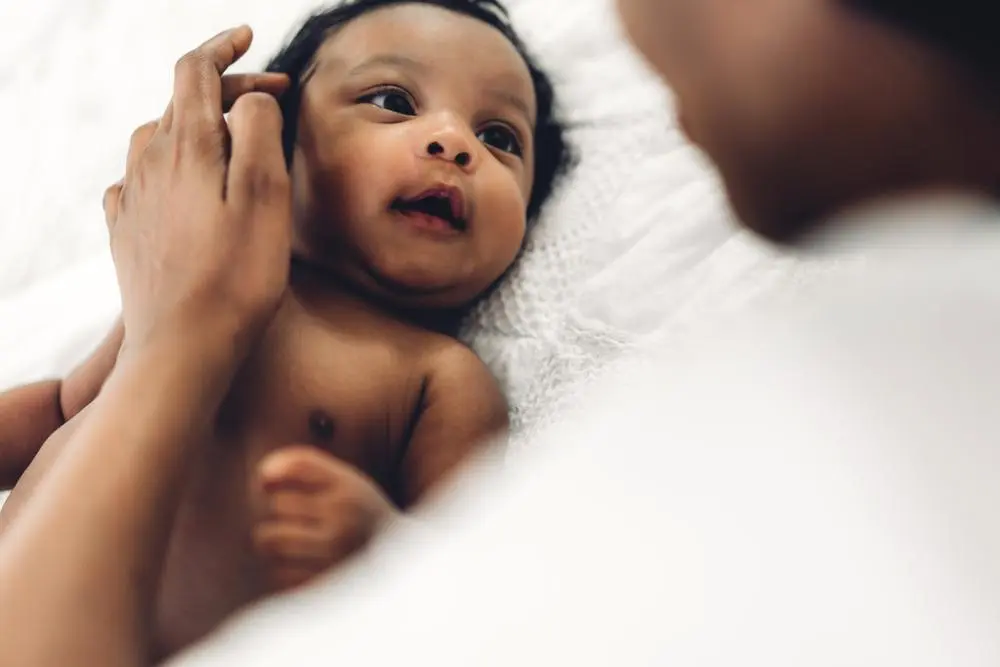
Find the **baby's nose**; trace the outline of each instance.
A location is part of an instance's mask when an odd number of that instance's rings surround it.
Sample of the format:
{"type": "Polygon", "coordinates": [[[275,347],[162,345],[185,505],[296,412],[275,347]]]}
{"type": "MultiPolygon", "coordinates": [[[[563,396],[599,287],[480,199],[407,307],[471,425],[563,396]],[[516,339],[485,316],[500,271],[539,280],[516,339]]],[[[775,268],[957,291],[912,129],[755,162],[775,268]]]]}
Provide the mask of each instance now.
{"type": "Polygon", "coordinates": [[[470,152],[465,150],[456,151],[446,149],[444,145],[438,141],[432,141],[427,147],[427,153],[431,156],[436,156],[449,161],[453,161],[461,167],[468,166],[471,162],[472,157],[470,152]]]}
{"type": "Polygon", "coordinates": [[[477,167],[478,153],[476,146],[477,142],[468,130],[460,127],[455,123],[450,121],[440,125],[431,132],[422,149],[423,155],[432,159],[438,159],[453,163],[465,171],[472,171],[477,167]]]}

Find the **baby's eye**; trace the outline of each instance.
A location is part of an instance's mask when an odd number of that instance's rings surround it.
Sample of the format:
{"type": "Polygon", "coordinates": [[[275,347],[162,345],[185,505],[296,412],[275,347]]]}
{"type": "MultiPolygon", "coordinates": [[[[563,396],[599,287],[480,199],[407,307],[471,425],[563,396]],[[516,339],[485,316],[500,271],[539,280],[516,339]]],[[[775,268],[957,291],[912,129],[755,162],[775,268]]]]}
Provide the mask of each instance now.
{"type": "Polygon", "coordinates": [[[368,94],[359,98],[359,102],[373,105],[391,112],[396,113],[401,115],[412,116],[416,115],[415,106],[408,94],[400,89],[394,88],[386,88],[368,94]]]}
{"type": "Polygon", "coordinates": [[[518,156],[522,156],[522,148],[519,140],[516,134],[510,129],[501,125],[496,125],[485,128],[479,132],[478,137],[484,144],[505,152],[518,156]]]}

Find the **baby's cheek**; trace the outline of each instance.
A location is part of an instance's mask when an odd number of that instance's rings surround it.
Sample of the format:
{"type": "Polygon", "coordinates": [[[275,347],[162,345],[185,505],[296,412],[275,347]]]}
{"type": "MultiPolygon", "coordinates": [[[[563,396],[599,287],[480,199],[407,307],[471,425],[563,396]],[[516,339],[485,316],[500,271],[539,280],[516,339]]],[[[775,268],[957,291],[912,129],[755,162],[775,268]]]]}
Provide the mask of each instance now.
{"type": "Polygon", "coordinates": [[[498,178],[491,184],[480,205],[482,213],[489,221],[486,231],[491,235],[493,242],[502,255],[504,250],[515,254],[522,244],[526,228],[526,213],[528,194],[513,176],[507,175],[498,178]]]}

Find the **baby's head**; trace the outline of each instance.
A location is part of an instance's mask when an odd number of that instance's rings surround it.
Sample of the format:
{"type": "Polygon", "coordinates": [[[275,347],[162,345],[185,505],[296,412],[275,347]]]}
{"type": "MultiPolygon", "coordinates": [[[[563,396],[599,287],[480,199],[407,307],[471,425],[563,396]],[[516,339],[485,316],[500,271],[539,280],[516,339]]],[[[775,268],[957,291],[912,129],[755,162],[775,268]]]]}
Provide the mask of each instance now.
{"type": "Polygon", "coordinates": [[[284,143],[294,185],[295,253],[371,294],[405,309],[457,309],[474,301],[508,271],[521,250],[529,222],[537,216],[567,162],[569,152],[555,114],[551,82],[533,62],[509,24],[502,6],[492,0],[354,0],[313,15],[266,69],[288,74],[293,82],[281,101],[285,118],[284,143]]]}

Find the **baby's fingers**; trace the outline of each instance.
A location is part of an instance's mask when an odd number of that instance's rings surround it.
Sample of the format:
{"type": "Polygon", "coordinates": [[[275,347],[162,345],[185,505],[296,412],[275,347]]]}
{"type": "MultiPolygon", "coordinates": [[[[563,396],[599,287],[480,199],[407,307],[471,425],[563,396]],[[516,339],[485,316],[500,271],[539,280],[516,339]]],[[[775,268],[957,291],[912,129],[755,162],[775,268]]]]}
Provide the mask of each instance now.
{"type": "Polygon", "coordinates": [[[327,522],[323,525],[313,525],[274,519],[263,520],[254,527],[252,537],[255,550],[260,557],[272,563],[286,563],[310,567],[326,567],[342,561],[365,547],[374,535],[374,526],[355,516],[337,516],[333,523],[327,522]]]}
{"type": "Polygon", "coordinates": [[[325,568],[316,568],[314,567],[283,563],[274,567],[270,571],[270,581],[273,588],[278,591],[286,591],[298,588],[311,581],[325,568]]]}
{"type": "Polygon", "coordinates": [[[329,513],[330,499],[326,493],[296,490],[278,489],[267,494],[265,499],[266,505],[266,515],[269,519],[300,523],[307,525],[320,525],[329,513]]]}
{"type": "Polygon", "coordinates": [[[344,466],[326,452],[310,446],[290,446],[278,450],[265,457],[258,466],[258,474],[260,482],[267,493],[283,488],[312,492],[320,491],[334,486],[344,466]]]}
{"type": "Polygon", "coordinates": [[[305,566],[324,567],[330,563],[332,556],[332,541],[325,537],[322,531],[315,527],[280,521],[265,521],[256,526],[253,533],[253,540],[257,553],[264,558],[281,562],[292,562],[305,566]]]}

